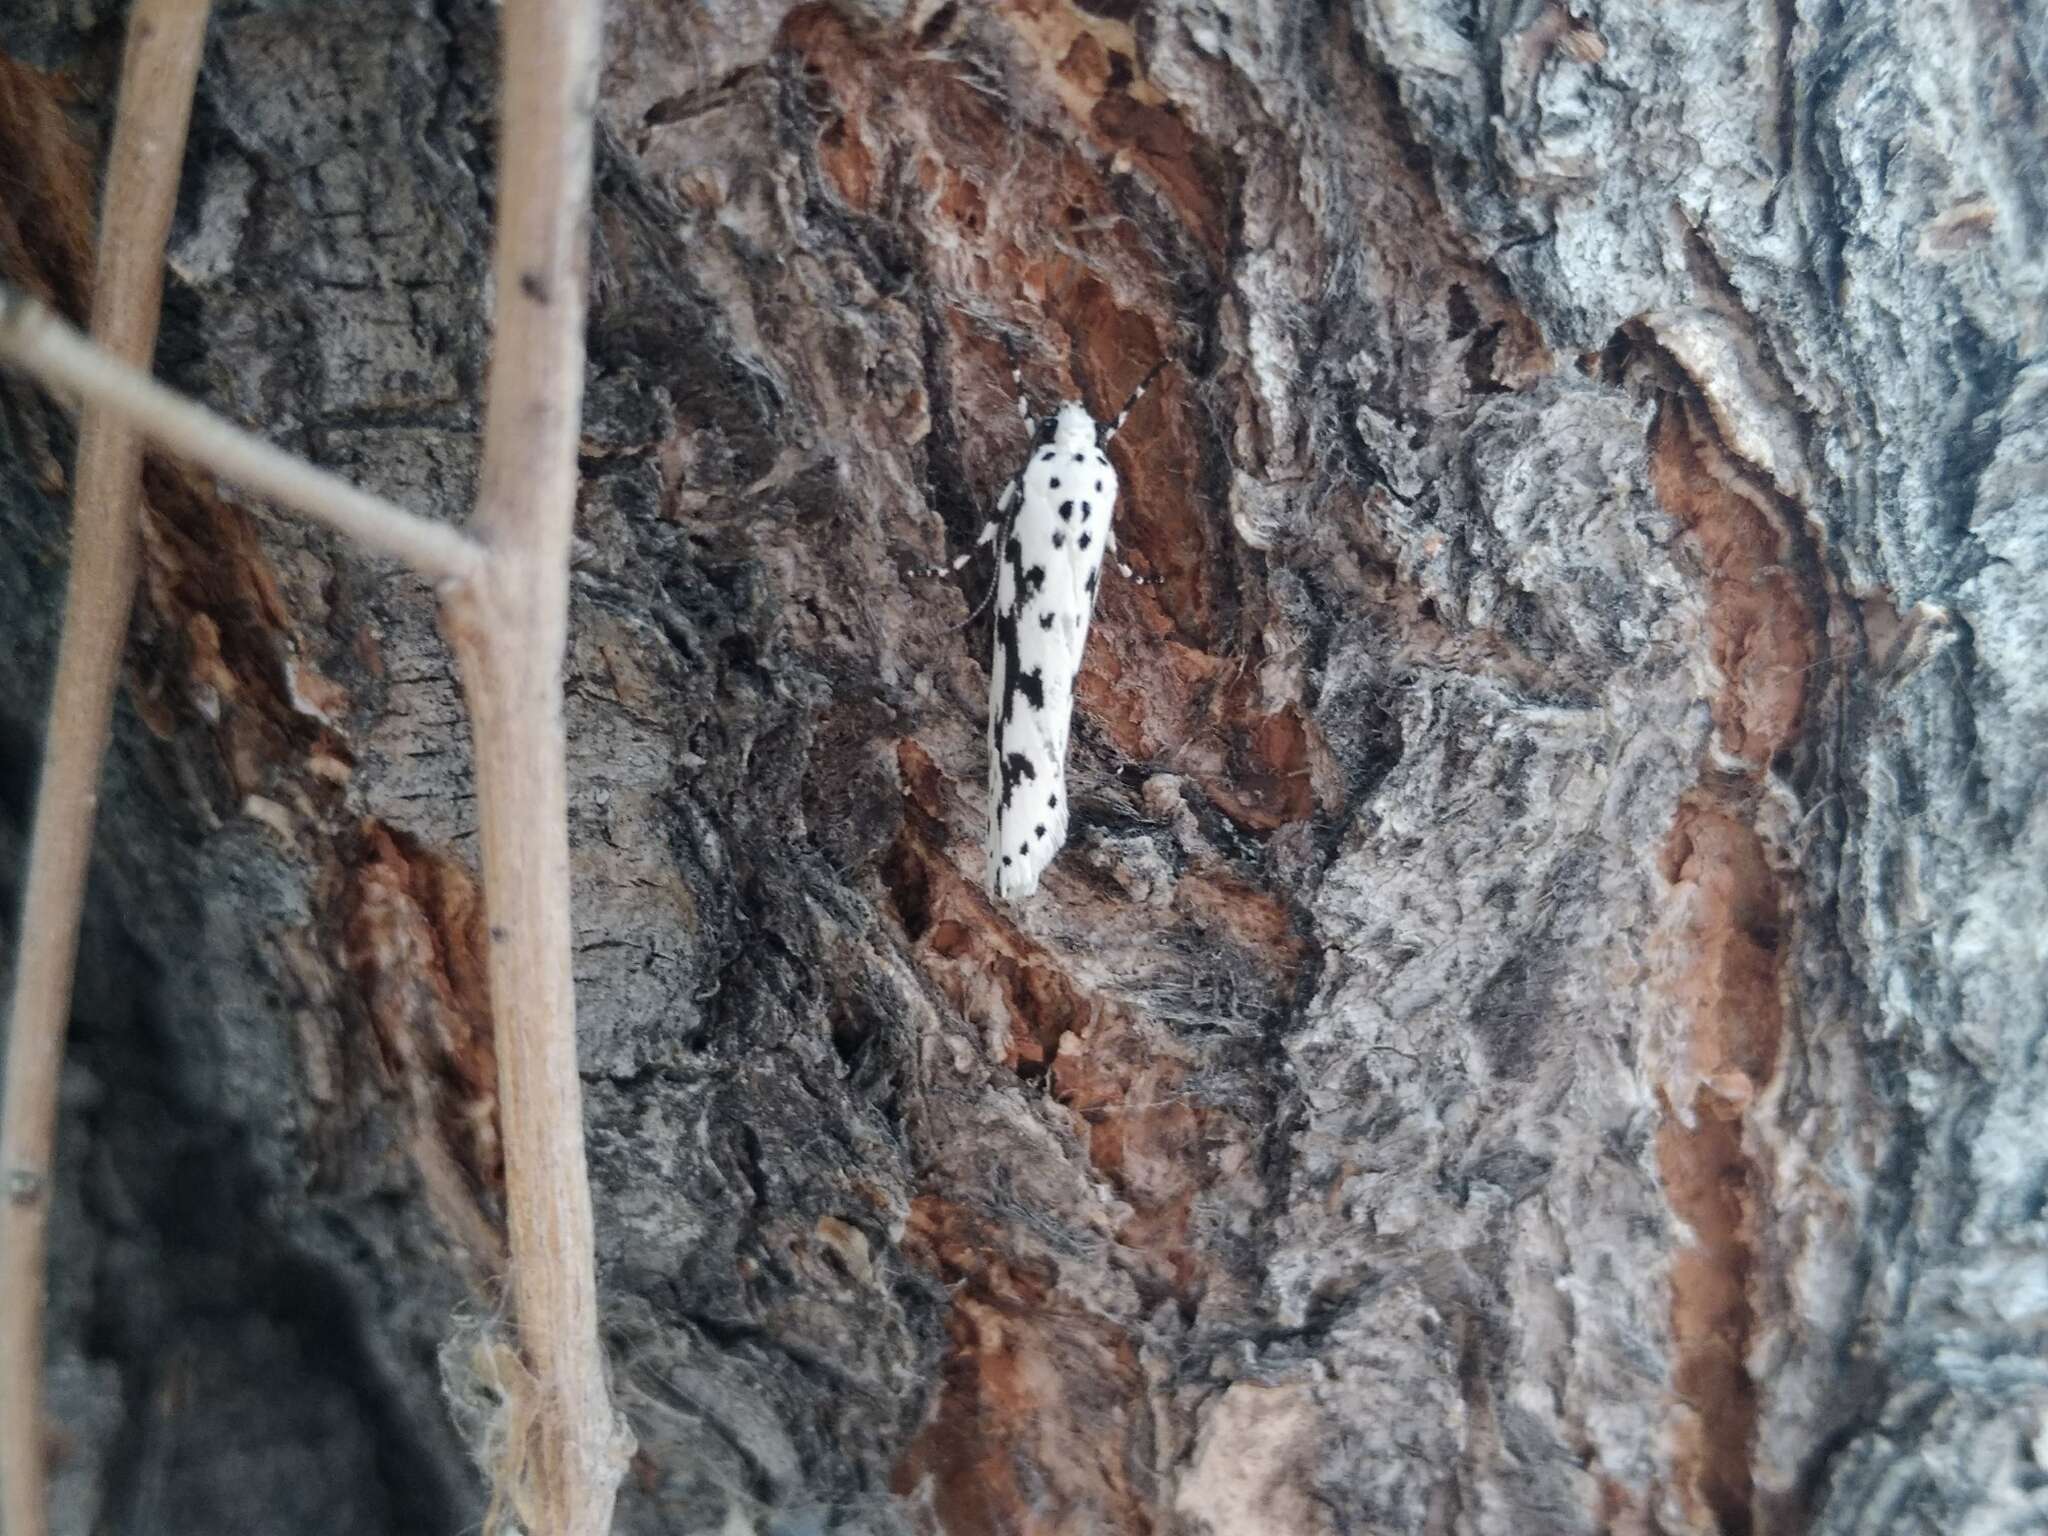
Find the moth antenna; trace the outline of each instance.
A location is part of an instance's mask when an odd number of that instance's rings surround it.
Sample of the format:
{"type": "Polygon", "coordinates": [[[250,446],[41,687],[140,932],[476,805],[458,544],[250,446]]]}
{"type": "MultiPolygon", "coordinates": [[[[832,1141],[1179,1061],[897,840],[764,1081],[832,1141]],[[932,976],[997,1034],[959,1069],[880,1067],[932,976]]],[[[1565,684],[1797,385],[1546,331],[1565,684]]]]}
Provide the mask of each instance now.
{"type": "Polygon", "coordinates": [[[973,626],[988,609],[994,598],[1000,582],[1000,569],[991,575],[983,594],[967,618],[953,628],[956,632],[973,626]]]}
{"type": "MultiPolygon", "coordinates": [[[[1015,524],[1017,503],[1021,482],[1013,478],[997,505],[1001,531],[992,537],[987,529],[977,545],[993,542],[997,555],[997,563],[990,573],[987,587],[966,619],[954,627],[956,631],[973,626],[988,609],[999,589],[1001,577],[1001,560],[1015,524]]],[[[993,522],[989,526],[992,530],[997,525],[993,522]]]]}
{"type": "Polygon", "coordinates": [[[1169,358],[1161,358],[1141,380],[1105,433],[1102,440],[1105,445],[1115,437],[1157,377],[1167,365],[1169,358]]]}
{"type": "MultiPolygon", "coordinates": [[[[931,579],[955,574],[967,564],[979,550],[977,546],[950,563],[916,566],[909,573],[913,579],[931,579]]],[[[954,631],[968,629],[986,612],[996,593],[1000,578],[1000,570],[992,573],[981,596],[966,619],[950,628],[954,631]]]]}

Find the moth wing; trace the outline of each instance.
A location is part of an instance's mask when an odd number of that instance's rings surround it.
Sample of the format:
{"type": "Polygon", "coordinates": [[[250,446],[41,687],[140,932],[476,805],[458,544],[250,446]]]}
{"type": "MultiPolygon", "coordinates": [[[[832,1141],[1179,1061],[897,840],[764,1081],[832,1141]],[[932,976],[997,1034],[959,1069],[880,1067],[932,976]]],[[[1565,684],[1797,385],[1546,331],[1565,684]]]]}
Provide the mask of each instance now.
{"type": "Polygon", "coordinates": [[[1033,893],[1042,873],[1064,843],[1070,817],[1065,774],[1075,679],[1086,634],[1087,608],[1077,606],[1072,539],[1042,481],[1044,470],[1029,475],[1004,553],[998,584],[995,657],[991,669],[988,863],[987,887],[1000,898],[1016,899],[1033,893]]]}
{"type": "Polygon", "coordinates": [[[995,658],[991,667],[988,886],[995,895],[1013,899],[1029,895],[1065,840],[1070,816],[1065,771],[1077,677],[1082,662],[1118,485],[1105,455],[1040,448],[1018,478],[1023,488],[999,569],[995,658]]]}
{"type": "Polygon", "coordinates": [[[1038,699],[1022,686],[1012,688],[1003,647],[999,646],[991,685],[990,716],[988,887],[995,895],[1011,900],[1030,895],[1066,838],[1069,814],[1064,768],[1071,714],[1074,661],[1067,632],[1057,625],[1048,631],[1031,622],[1027,610],[1017,627],[1017,651],[1020,677],[1040,680],[1038,699]]]}
{"type": "MultiPolygon", "coordinates": [[[[1050,635],[1058,638],[1064,657],[1060,667],[1047,666],[1047,678],[1058,677],[1061,702],[1057,719],[1059,757],[1064,762],[1069,740],[1075,693],[1089,635],[1104,550],[1103,534],[1108,525],[1113,503],[1098,499],[1093,509],[1100,521],[1092,530],[1084,526],[1080,531],[1090,539],[1086,547],[1073,538],[1065,547],[1065,559],[1057,563],[1048,582],[1049,606],[1054,619],[1050,635]]],[[[1111,496],[1114,492],[1114,477],[1110,474],[1111,496]]]]}
{"type": "Polygon", "coordinates": [[[1003,899],[1019,899],[1035,892],[1041,875],[1064,844],[1068,823],[1064,762],[1055,742],[1038,727],[1045,723],[1033,714],[1015,716],[1005,728],[999,757],[992,753],[989,786],[991,808],[987,852],[990,891],[1003,899]]]}
{"type": "MultiPolygon", "coordinates": [[[[1067,672],[1069,704],[1065,719],[1070,721],[1072,687],[1082,664],[1098,588],[1100,568],[1110,538],[1119,483],[1106,455],[1096,450],[1092,462],[1078,466],[1080,515],[1066,530],[1072,536],[1065,546],[1065,602],[1054,627],[1065,632],[1072,662],[1067,672]]],[[[1066,725],[1062,725],[1062,758],[1064,754],[1066,725]]]]}

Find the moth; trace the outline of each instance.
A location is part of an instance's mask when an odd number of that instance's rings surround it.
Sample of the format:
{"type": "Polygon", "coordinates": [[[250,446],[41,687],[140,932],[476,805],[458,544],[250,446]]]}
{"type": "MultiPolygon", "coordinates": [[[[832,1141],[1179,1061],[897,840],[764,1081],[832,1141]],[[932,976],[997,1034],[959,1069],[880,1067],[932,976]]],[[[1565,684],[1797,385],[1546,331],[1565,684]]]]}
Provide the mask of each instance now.
{"type": "MultiPolygon", "coordinates": [[[[1115,549],[1113,516],[1120,482],[1105,450],[1165,365],[1163,360],[1144,377],[1111,424],[1098,423],[1080,400],[1063,401],[1054,413],[1038,419],[1030,455],[1007,485],[974,546],[948,568],[957,572],[984,546],[996,545],[994,645],[990,669],[987,866],[985,883],[993,895],[1010,900],[1029,896],[1064,842],[1070,821],[1065,769],[1074,697],[1104,557],[1115,549]]],[[[1013,369],[1021,418],[1033,419],[1018,369],[1013,369]]]]}

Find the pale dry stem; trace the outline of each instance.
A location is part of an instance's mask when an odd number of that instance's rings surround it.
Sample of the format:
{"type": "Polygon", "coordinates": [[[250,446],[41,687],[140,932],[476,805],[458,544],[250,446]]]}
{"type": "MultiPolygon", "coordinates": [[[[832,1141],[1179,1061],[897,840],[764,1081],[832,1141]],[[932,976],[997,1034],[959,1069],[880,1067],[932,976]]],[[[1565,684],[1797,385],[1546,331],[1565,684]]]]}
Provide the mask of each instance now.
{"type": "Polygon", "coordinates": [[[562,683],[584,363],[589,205],[600,23],[599,0],[506,0],[495,262],[496,319],[489,376],[481,494],[472,526],[490,555],[480,574],[449,589],[443,616],[472,713],[515,1314],[536,1401],[510,1404],[514,1422],[530,1421],[524,1487],[507,1490],[532,1531],[601,1536],[633,1441],[613,1409],[597,1325],[593,1232],[576,1055],[562,683]]]}
{"type": "MultiPolygon", "coordinates": [[[[40,1410],[45,1257],[53,1172],[58,1088],[100,777],[139,561],[140,436],[119,413],[88,404],[81,425],[74,482],[74,524],[64,623],[35,810],[9,1019],[4,1111],[0,1111],[0,1165],[7,1183],[0,1213],[0,1527],[10,1536],[42,1536],[47,1527],[46,1473],[40,1410]]],[[[93,333],[108,356],[146,366],[153,353],[160,314],[163,261],[210,6],[209,0],[138,0],[129,23],[118,106],[108,161],[94,288],[93,333]]]]}

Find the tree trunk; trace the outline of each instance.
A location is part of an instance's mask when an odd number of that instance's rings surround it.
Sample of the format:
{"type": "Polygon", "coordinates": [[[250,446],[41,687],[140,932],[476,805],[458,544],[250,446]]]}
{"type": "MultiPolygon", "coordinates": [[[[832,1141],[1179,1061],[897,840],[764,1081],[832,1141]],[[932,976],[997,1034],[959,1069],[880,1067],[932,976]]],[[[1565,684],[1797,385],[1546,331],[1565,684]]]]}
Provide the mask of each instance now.
{"type": "MultiPolygon", "coordinates": [[[[2048,1525],[2048,1054],[2048,693],[2046,28],[2016,3],[1533,3],[842,5],[612,0],[603,84],[582,489],[568,684],[578,1010],[603,1309],[617,1395],[639,1441],[617,1530],[1329,1536],[1376,1533],[2020,1532],[2048,1525]],[[1117,441],[1121,554],[1158,586],[1105,577],[1068,760],[1075,829],[1037,898],[1002,906],[981,892],[987,631],[959,629],[981,580],[913,574],[967,547],[1023,451],[1007,348],[1039,403],[1076,394],[1104,418],[1155,360],[1174,360],[1117,441]]],[[[428,586],[165,460],[148,471],[144,593],[101,817],[53,1214],[48,1413],[60,1532],[459,1532],[483,1515],[493,1331],[505,1266],[468,737],[428,586]]],[[[477,0],[228,8],[210,38],[171,256],[159,375],[385,495],[453,521],[474,499],[493,187],[494,10],[477,0]]],[[[0,275],[82,316],[120,6],[19,0],[0,21],[0,275]]],[[[0,858],[10,923],[65,557],[71,418],[10,379],[0,382],[0,858]]]]}

